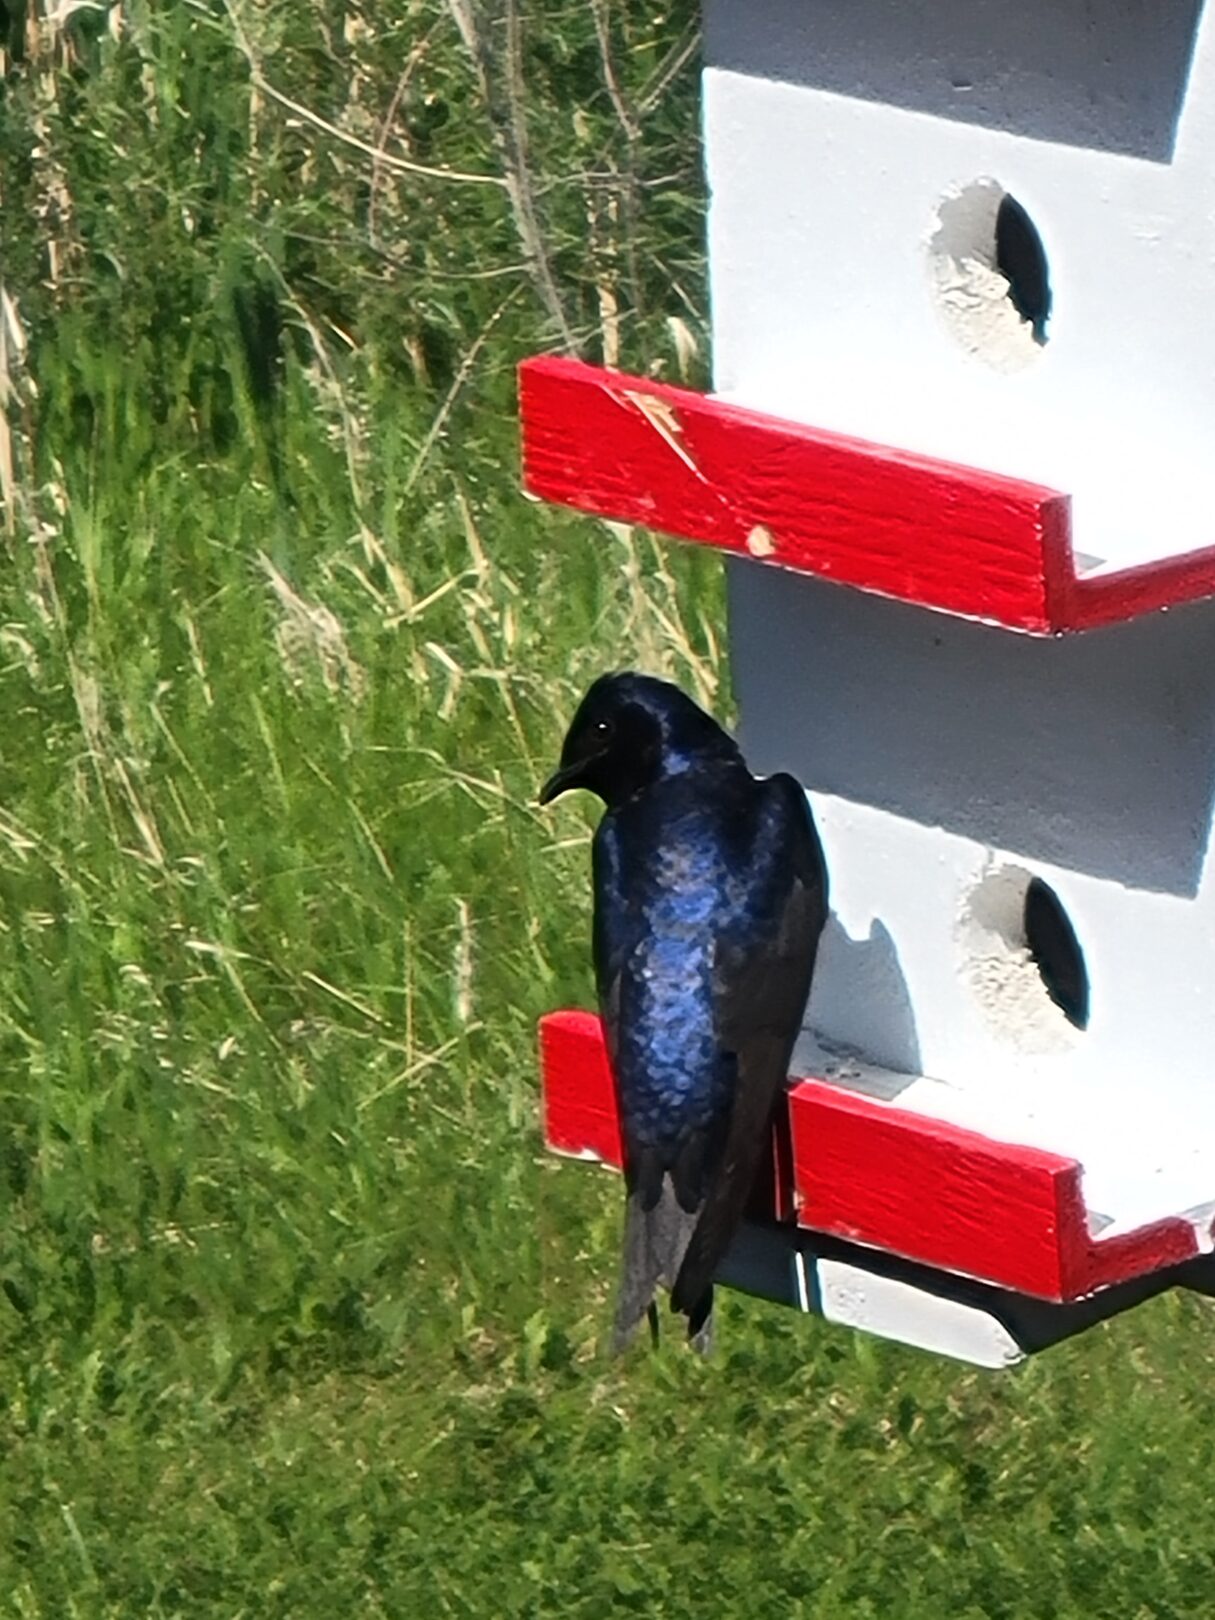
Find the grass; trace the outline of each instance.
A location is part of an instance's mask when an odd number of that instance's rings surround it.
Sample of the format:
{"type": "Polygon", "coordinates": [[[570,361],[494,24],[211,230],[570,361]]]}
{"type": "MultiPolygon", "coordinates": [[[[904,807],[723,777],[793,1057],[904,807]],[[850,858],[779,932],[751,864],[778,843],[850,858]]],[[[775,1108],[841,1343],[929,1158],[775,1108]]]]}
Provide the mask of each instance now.
{"type": "Polygon", "coordinates": [[[562,345],[675,377],[705,375],[692,6],[553,4],[534,9],[425,3],[150,6],[131,0],[120,13],[9,11],[0,143],[6,555],[0,582],[0,1421],[0,1613],[22,1616],[657,1615],[1196,1618],[1210,1610],[1210,1306],[1170,1295],[998,1379],[732,1297],[712,1364],[667,1349],[611,1366],[599,1354],[617,1243],[619,1188],[608,1175],[545,1158],[537,1130],[534,1021],[546,1007],[588,1001],[587,806],[532,807],[578,692],[599,669],[627,662],[670,674],[728,714],[720,575],[713,559],[527,504],[518,495],[512,369],[521,354],[562,345]]]}

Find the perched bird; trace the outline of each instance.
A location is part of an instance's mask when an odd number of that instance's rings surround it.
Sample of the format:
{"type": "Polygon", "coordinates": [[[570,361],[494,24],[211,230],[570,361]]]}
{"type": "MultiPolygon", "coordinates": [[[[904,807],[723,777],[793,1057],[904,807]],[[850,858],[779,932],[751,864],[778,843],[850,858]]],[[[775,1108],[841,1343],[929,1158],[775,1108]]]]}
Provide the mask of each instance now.
{"type": "Polygon", "coordinates": [[[714,1274],[739,1223],[764,1152],[809,993],[817,945],[828,912],[827,872],[805,793],[787,773],[756,780],[731,737],[675,685],[637,673],[605,674],[590,687],[572,720],[557,770],[540,792],[543,805],[573,787],[590,790],[607,805],[593,840],[593,953],[599,1000],[619,1104],[627,1194],[622,1277],[612,1342],[621,1350],[646,1315],[657,1338],[656,1288],[666,1286],[696,1348],[710,1346],[714,1274]]]}

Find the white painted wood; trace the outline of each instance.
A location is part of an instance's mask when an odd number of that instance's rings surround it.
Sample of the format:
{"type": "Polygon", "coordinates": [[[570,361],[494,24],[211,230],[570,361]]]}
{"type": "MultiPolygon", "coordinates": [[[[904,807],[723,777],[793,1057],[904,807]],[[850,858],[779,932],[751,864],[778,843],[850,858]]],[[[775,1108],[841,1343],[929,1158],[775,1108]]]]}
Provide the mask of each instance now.
{"type": "MultiPolygon", "coordinates": [[[[905,1077],[879,1076],[876,1092],[934,1118],[1076,1158],[1084,1165],[1086,1198],[1107,1237],[1157,1218],[1199,1210],[1215,1198],[1215,883],[1206,857],[1215,779],[1215,604],[1204,604],[1086,636],[1043,642],[738,561],[730,566],[732,657],[743,747],[754,770],[790,769],[809,788],[830,865],[833,909],[816,973],[809,1021],[820,1034],[905,1077]],[[1040,991],[1037,1014],[991,996],[992,977],[1035,981],[1036,970],[970,920],[975,889],[994,873],[1044,876],[1065,904],[1085,956],[1092,991],[1089,1027],[1075,1032],[1040,991]],[[979,966],[983,951],[1005,961],[979,966]]],[[[816,1073],[823,1060],[803,1049],[796,1064],[816,1073]]],[[[1209,1212],[1194,1216],[1202,1243],[1209,1248],[1209,1212]]]]}
{"type": "MultiPolygon", "coordinates": [[[[1050,485],[1074,495],[1074,539],[1086,567],[1117,568],[1215,543],[1215,8],[1193,0],[1022,0],[706,0],[705,127],[716,392],[770,413],[1050,485]],[[1046,345],[1033,343],[991,266],[992,218],[1004,191],[1026,207],[1045,244],[1054,299],[1046,345]]],[[[1207,859],[1215,794],[1215,603],[1061,641],[1035,640],[737,561],[729,564],[731,645],[743,745],[755,770],[791,769],[808,787],[830,860],[833,907],[797,1067],[933,1118],[1079,1159],[1097,1242],[1170,1215],[1187,1215],[1208,1252],[1215,1201],[1215,879],[1207,859]],[[1068,912],[1084,952],[1092,991],[1089,1028],[1076,1032],[1048,1000],[1017,936],[1018,897],[1032,874],[1049,881],[1068,912]]],[[[990,1367],[1018,1360],[1016,1341],[989,1315],[836,1261],[818,1262],[818,1294],[830,1318],[990,1367]]]]}
{"type": "Polygon", "coordinates": [[[850,1263],[831,1259],[818,1259],[817,1270],[822,1315],[831,1321],[986,1368],[1003,1369],[1023,1359],[1023,1353],[1009,1331],[996,1318],[976,1307],[929,1293],[905,1282],[872,1273],[850,1263]]]}
{"type": "Polygon", "coordinates": [[[716,390],[765,411],[1051,485],[1074,494],[1076,548],[1114,567],[1215,543],[1215,319],[1215,209],[1215,8],[1188,3],[1163,8],[1140,0],[1032,0],[1013,8],[991,0],[708,0],[704,119],[711,196],[710,247],[716,390]],[[1012,372],[973,358],[947,322],[930,247],[942,204],[982,180],[995,181],[1025,205],[1045,242],[1055,298],[1047,346],[1012,372]]]}

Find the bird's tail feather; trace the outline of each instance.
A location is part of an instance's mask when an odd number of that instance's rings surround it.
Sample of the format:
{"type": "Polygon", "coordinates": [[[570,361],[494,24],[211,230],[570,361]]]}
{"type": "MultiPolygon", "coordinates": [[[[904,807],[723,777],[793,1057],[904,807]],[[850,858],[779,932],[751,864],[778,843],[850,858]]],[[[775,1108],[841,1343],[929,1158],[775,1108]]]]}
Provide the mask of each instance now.
{"type": "MultiPolygon", "coordinates": [[[[652,1208],[646,1210],[638,1193],[630,1193],[626,1203],[621,1279],[616,1309],[612,1343],[613,1353],[619,1353],[628,1345],[641,1321],[650,1315],[651,1326],[655,1319],[651,1312],[657,1287],[673,1288],[697,1220],[697,1212],[686,1212],[679,1204],[668,1176],[664,1176],[659,1198],[652,1208]]],[[[709,1313],[691,1341],[702,1354],[711,1346],[712,1319],[709,1313]]]]}
{"type": "Polygon", "coordinates": [[[683,1258],[672,1290],[671,1307],[689,1317],[689,1334],[695,1333],[698,1318],[711,1306],[712,1280],[744,1213],[763,1155],[771,1143],[770,1123],[774,1101],[787,1074],[792,1042],[765,1033],[755,1037],[739,1055],[739,1079],[723,1160],[713,1180],[683,1258]]]}

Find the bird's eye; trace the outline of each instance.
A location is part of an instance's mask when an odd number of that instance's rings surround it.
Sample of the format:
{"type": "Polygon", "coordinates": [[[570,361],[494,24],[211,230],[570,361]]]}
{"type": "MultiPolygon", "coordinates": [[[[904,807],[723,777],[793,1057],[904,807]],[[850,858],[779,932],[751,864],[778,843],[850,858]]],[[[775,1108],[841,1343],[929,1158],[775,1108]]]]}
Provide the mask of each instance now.
{"type": "Polygon", "coordinates": [[[605,719],[601,719],[594,722],[592,726],[592,733],[597,739],[604,740],[612,735],[614,728],[612,721],[605,719]]]}

